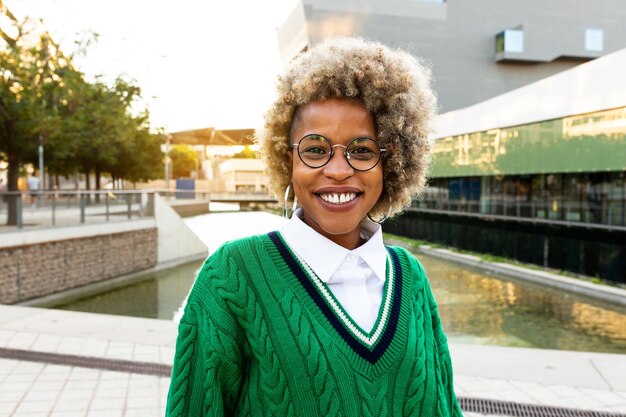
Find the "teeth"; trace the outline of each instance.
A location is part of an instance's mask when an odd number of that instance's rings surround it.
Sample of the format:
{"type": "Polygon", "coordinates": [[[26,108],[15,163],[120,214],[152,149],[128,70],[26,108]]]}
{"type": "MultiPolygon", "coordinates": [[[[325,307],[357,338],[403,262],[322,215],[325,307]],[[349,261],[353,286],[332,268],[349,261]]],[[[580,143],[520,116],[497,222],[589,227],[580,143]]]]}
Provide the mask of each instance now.
{"type": "Polygon", "coordinates": [[[334,204],[344,204],[349,202],[356,198],[356,193],[343,193],[339,194],[333,193],[331,194],[320,194],[321,198],[325,201],[334,204]]]}

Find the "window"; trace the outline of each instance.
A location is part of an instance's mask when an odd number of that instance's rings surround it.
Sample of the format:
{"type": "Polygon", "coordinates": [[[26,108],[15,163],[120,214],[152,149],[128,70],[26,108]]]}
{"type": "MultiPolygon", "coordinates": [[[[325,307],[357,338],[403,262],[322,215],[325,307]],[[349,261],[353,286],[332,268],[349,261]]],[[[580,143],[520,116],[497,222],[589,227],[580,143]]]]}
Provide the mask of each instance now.
{"type": "Polygon", "coordinates": [[[585,49],[588,51],[594,51],[601,52],[603,49],[603,29],[586,29],[585,34],[585,49]]]}
{"type": "Polygon", "coordinates": [[[522,30],[518,29],[508,29],[496,35],[496,53],[522,53],[524,48],[523,44],[524,38],[524,34],[522,30]]]}

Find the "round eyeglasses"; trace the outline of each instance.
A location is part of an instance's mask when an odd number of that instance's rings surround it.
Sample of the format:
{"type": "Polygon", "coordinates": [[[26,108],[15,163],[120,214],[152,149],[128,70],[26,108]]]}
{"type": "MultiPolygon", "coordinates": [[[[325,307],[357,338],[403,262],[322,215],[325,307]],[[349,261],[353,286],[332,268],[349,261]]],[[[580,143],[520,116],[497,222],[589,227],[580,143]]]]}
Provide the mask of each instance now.
{"type": "Polygon", "coordinates": [[[347,146],[339,144],[332,145],[329,139],[322,135],[318,134],[310,134],[305,136],[296,144],[292,144],[292,147],[296,147],[300,160],[307,166],[311,168],[320,168],[327,164],[331,159],[335,152],[334,147],[341,147],[346,149],[343,152],[349,165],[354,169],[358,171],[368,171],[375,167],[381,159],[382,153],[386,152],[386,148],[381,148],[376,140],[366,137],[358,137],[350,141],[347,146]]]}

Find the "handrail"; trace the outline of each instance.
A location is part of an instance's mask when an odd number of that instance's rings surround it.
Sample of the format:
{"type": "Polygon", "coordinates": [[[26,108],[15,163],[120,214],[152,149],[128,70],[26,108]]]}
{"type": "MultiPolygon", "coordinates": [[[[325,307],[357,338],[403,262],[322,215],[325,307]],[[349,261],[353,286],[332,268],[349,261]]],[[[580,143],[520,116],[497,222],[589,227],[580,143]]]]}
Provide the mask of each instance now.
{"type": "Polygon", "coordinates": [[[154,192],[143,190],[43,190],[31,192],[25,191],[0,192],[0,218],[5,217],[6,221],[0,223],[0,232],[35,227],[65,226],[116,221],[153,216],[154,192]]]}
{"type": "Polygon", "coordinates": [[[426,198],[418,201],[414,201],[411,208],[416,210],[451,214],[453,213],[494,218],[528,220],[535,222],[544,222],[558,224],[580,225],[584,226],[591,225],[601,225],[611,228],[621,228],[626,227],[626,214],[622,206],[616,207],[608,202],[601,203],[597,202],[579,202],[563,201],[559,199],[547,201],[528,201],[496,199],[466,200],[442,198],[438,199],[426,198]]]}
{"type": "Polygon", "coordinates": [[[204,203],[215,202],[263,203],[276,202],[274,197],[266,193],[218,193],[206,191],[157,188],[156,189],[118,190],[51,190],[0,192],[0,232],[31,227],[48,227],[74,225],[89,223],[129,220],[135,218],[150,217],[154,215],[154,195],[159,193],[166,201],[177,200],[182,202],[195,201],[204,203]],[[10,217],[13,221],[7,222],[10,217]],[[5,225],[12,222],[11,226],[5,225]]]}

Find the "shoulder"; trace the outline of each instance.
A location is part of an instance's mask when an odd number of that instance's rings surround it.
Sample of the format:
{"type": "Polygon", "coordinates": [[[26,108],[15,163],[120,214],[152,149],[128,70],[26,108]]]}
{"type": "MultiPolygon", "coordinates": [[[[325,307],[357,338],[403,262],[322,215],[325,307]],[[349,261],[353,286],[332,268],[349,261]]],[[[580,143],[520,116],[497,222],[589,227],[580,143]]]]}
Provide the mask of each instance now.
{"type": "Polygon", "coordinates": [[[409,268],[413,273],[417,272],[421,275],[425,275],[424,269],[422,265],[418,259],[410,252],[406,249],[402,247],[398,246],[387,246],[388,250],[390,250],[399,258],[399,262],[405,267],[409,268]]]}
{"type": "Polygon", "coordinates": [[[260,271],[263,259],[266,255],[265,245],[269,237],[265,235],[256,235],[226,242],[213,252],[206,260],[198,273],[192,292],[192,296],[203,298],[209,296],[209,293],[217,293],[223,295],[227,293],[234,293],[240,290],[243,283],[252,275],[260,271]]]}
{"type": "Polygon", "coordinates": [[[387,249],[393,253],[397,259],[402,270],[403,276],[405,279],[409,279],[412,286],[415,285],[421,286],[428,285],[428,281],[426,273],[421,263],[413,254],[403,247],[397,246],[387,246],[387,249]]]}
{"type": "Polygon", "coordinates": [[[243,262],[247,264],[263,256],[266,243],[269,239],[266,233],[261,235],[255,235],[228,241],[220,246],[208,257],[201,270],[218,267],[223,267],[233,262],[238,263],[243,262]]]}

